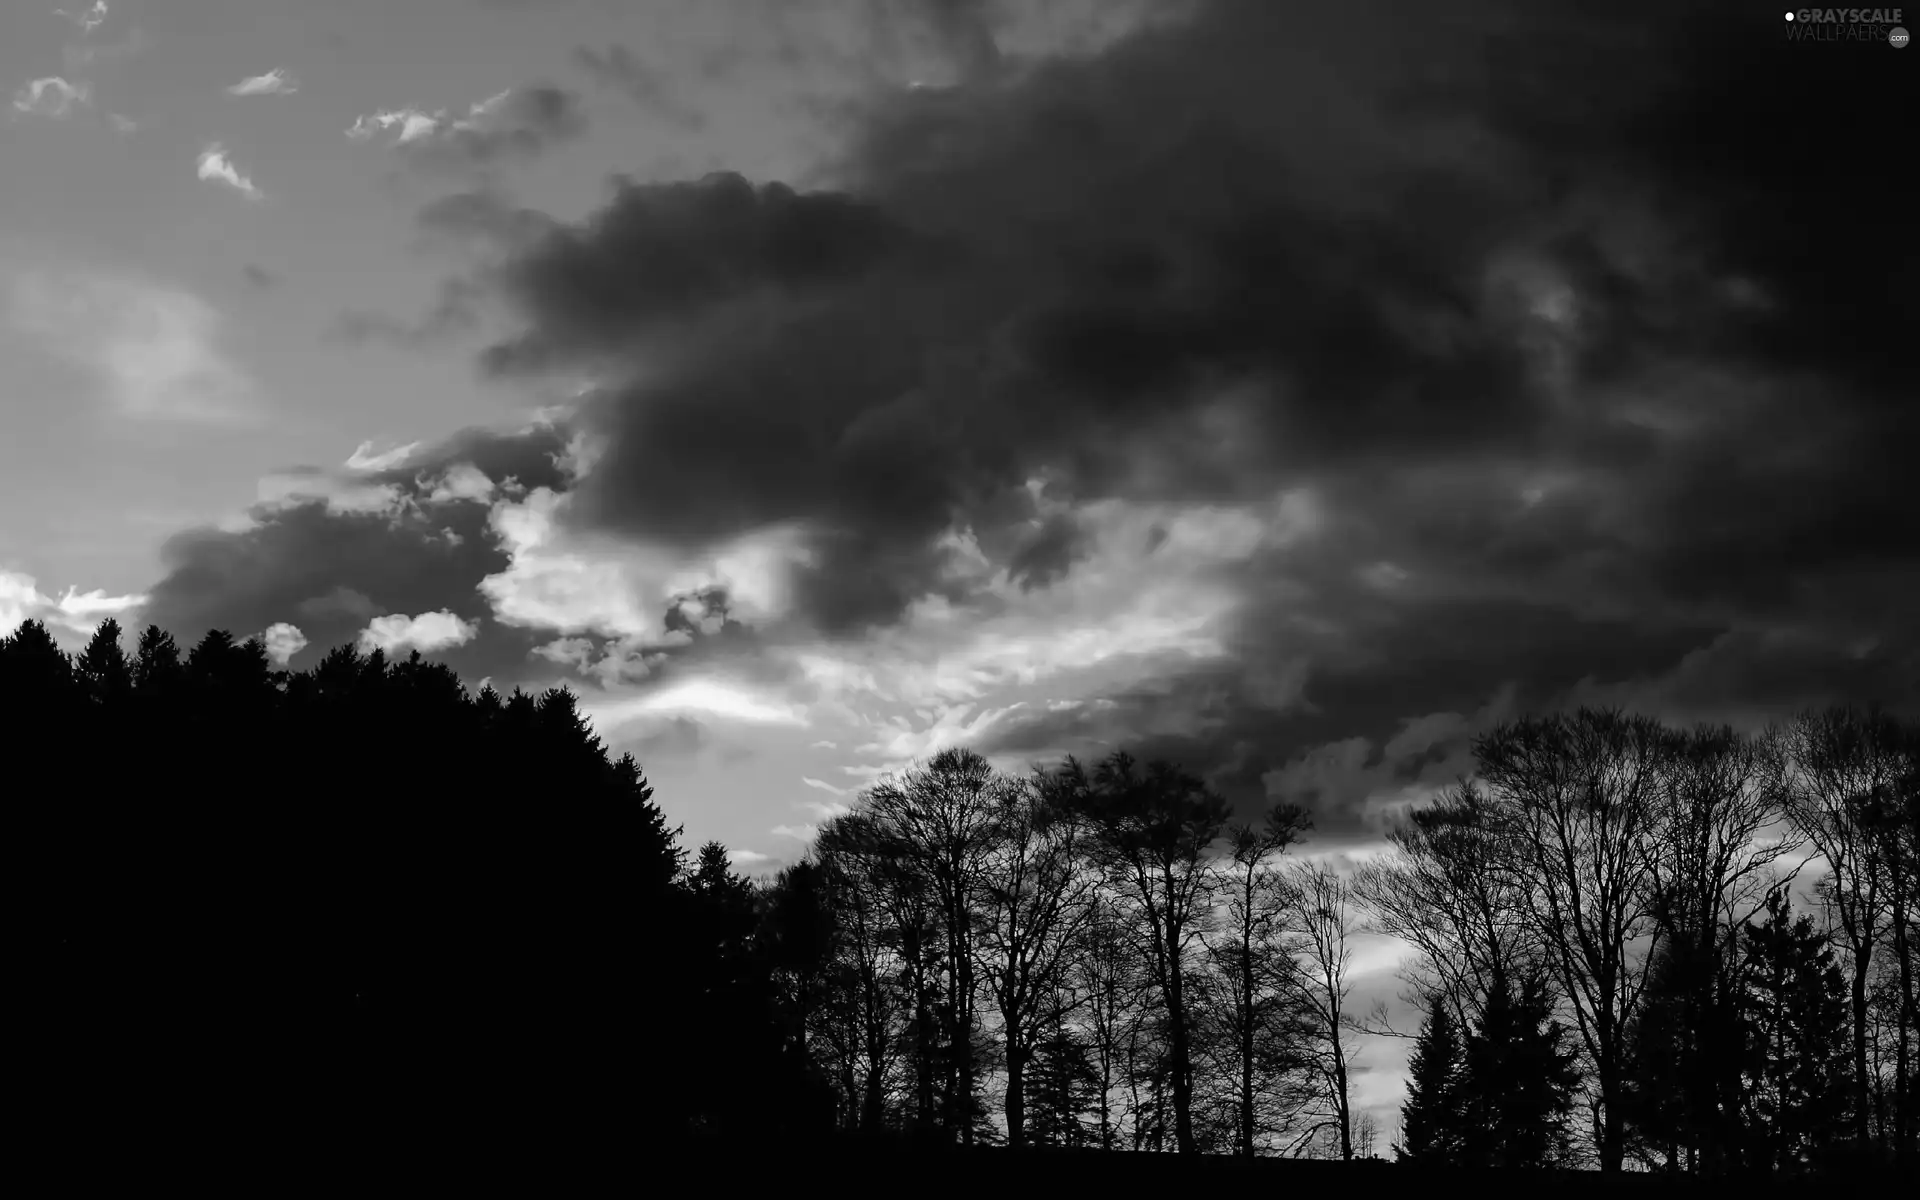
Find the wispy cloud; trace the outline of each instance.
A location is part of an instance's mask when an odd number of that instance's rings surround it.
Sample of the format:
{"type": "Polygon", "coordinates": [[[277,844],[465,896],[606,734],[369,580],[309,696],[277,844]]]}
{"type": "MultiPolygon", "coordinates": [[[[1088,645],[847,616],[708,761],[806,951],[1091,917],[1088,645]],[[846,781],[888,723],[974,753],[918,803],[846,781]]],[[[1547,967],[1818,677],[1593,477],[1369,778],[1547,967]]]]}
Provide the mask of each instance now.
{"type": "Polygon", "coordinates": [[[19,112],[56,118],[64,117],[91,104],[91,87],[84,81],[74,83],[55,75],[34,80],[20,88],[13,97],[12,107],[19,112]]]}
{"type": "Polygon", "coordinates": [[[584,46],[575,51],[575,60],[599,81],[621,89],[638,105],[673,124],[689,130],[697,130],[705,124],[704,115],[678,98],[664,72],[634,55],[627,47],[616,45],[601,53],[584,46]]]}
{"type": "Polygon", "coordinates": [[[263,74],[248,78],[227,88],[227,94],[235,96],[280,95],[294,94],[298,89],[298,80],[283,68],[276,68],[263,74]]]}
{"type": "Polygon", "coordinates": [[[262,199],[263,195],[253,182],[234,165],[221,144],[213,143],[203,150],[197,161],[197,174],[201,180],[223,184],[254,200],[262,199]]]}
{"type": "Polygon", "coordinates": [[[674,684],[655,692],[590,700],[582,705],[582,711],[603,734],[634,719],[682,716],[701,716],[750,725],[804,728],[808,721],[804,710],[739,683],[719,678],[700,678],[674,684]]]}
{"type": "Polygon", "coordinates": [[[0,636],[11,634],[24,620],[39,620],[46,624],[59,641],[68,642],[90,635],[105,617],[121,615],[146,603],[145,595],[109,596],[99,590],[82,593],[71,587],[58,598],[39,591],[35,576],[0,568],[0,636]]]}
{"type": "Polygon", "coordinates": [[[359,648],[368,652],[377,649],[390,653],[405,648],[429,652],[465,644],[479,633],[479,622],[463,620],[448,609],[411,616],[399,614],[377,617],[360,633],[359,648]]]}
{"type": "Polygon", "coordinates": [[[470,107],[465,116],[454,116],[447,109],[431,110],[410,106],[379,111],[359,117],[345,133],[355,141],[369,141],[384,133],[390,135],[388,143],[423,166],[479,166],[504,157],[533,157],[553,144],[573,138],[585,129],[585,119],[575,95],[557,87],[541,85],[502,91],[470,107]]]}
{"type": "Polygon", "coordinates": [[[417,441],[379,452],[374,451],[375,442],[368,440],[359,444],[344,464],[350,470],[374,472],[384,471],[402,464],[420,447],[421,443],[417,441]]]}
{"type": "Polygon", "coordinates": [[[0,313],[9,327],[33,339],[42,349],[87,371],[100,379],[111,402],[122,415],[142,419],[213,422],[242,421],[252,416],[256,389],[248,375],[219,349],[222,315],[193,293],[132,274],[84,268],[30,267],[9,269],[0,262],[0,313]]]}
{"type": "Polygon", "coordinates": [[[90,7],[78,10],[56,9],[54,15],[62,16],[75,23],[83,34],[90,34],[107,20],[110,14],[109,6],[102,0],[96,0],[90,7]]]}

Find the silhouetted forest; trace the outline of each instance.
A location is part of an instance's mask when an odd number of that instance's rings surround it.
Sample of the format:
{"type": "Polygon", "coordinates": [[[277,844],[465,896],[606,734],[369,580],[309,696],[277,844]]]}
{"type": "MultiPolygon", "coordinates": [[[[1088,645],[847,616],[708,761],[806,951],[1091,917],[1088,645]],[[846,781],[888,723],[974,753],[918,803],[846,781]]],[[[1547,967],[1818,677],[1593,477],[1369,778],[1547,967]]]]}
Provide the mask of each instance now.
{"type": "Polygon", "coordinates": [[[761,883],[734,874],[723,845],[683,846],[632,758],[612,759],[564,691],[472,694],[446,666],[337,649],[303,673],[274,669],[261,645],[212,632],[189,649],[150,627],[127,649],[111,619],[76,656],[31,621],[0,642],[23,1035],[17,1045],[42,1129],[326,1129],[339,1138],[404,1138],[431,1131],[602,1144],[989,1147],[1083,1164],[1123,1150],[1342,1160],[1398,1159],[1440,1170],[1587,1168],[1723,1175],[1911,1165],[1918,1136],[1914,922],[1920,908],[1920,731],[1878,710],[1823,709],[1756,735],[1592,710],[1511,721],[1477,740],[1475,775],[1392,825],[1388,849],[1342,869],[1300,853],[1315,835],[1308,810],[1285,802],[1248,821],[1192,773],[1120,754],[1006,775],[969,750],[950,750],[871,788],[821,828],[805,859],[761,883]],[[1397,1132],[1355,1112],[1352,1076],[1362,1033],[1413,1036],[1411,1077],[1397,1132]],[[1404,975],[1418,1030],[1353,1005],[1354,938],[1391,933],[1417,950],[1404,975]]]}

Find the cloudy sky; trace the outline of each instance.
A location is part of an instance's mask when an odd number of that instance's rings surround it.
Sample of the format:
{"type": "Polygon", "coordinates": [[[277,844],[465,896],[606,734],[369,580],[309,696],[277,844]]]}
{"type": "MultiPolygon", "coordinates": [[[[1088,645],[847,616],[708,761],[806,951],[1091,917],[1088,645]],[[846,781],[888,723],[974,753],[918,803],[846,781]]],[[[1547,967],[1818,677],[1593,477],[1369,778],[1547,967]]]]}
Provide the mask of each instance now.
{"type": "Polygon", "coordinates": [[[1920,506],[1913,501],[1913,197],[1895,118],[1919,61],[1880,43],[1785,44],[1775,8],[1684,3],[1299,4],[1288,0],[326,0],[6,0],[0,28],[0,626],[40,615],[71,642],[109,611],[195,639],[211,625],[267,639],[297,669],[341,642],[425,650],[477,681],[576,687],[608,740],[639,754],[674,819],[764,865],[793,857],[816,821],[877,773],[960,742],[1016,763],[1127,746],[1205,770],[1237,803],[1307,800],[1329,849],[1373,838],[1384,815],[1462,770],[1471,734],[1509,713],[1582,701],[1629,704],[1676,717],[1751,721],[1835,695],[1914,702],[1920,506]]]}

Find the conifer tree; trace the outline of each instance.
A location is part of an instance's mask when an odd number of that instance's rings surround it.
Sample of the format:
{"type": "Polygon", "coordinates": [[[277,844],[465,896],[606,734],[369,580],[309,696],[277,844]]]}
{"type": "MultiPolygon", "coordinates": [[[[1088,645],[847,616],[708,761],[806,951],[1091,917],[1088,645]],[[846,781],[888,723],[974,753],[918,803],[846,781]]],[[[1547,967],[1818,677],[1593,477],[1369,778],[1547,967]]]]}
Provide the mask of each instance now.
{"type": "Polygon", "coordinates": [[[1399,1160],[1428,1165],[1456,1164],[1461,1151],[1460,1088],[1464,1066],[1464,1050],[1450,1002],[1438,995],[1431,1002],[1409,1063],[1410,1076],[1407,1100],[1401,1106],[1401,1141],[1394,1149],[1399,1160]]]}
{"type": "Polygon", "coordinates": [[[1767,1170],[1808,1169],[1832,1162],[1846,1147],[1852,1114],[1853,1088],[1847,986],[1830,939],[1815,929],[1809,916],[1795,916],[1787,899],[1778,892],[1769,897],[1767,920],[1747,925],[1744,938],[1746,979],[1741,1018],[1748,1049],[1746,1119],[1752,1164],[1767,1170]]]}
{"type": "Polygon", "coordinates": [[[1565,1160],[1568,1148],[1568,1122],[1579,1077],[1573,1063],[1577,1052],[1566,1044],[1566,1028],[1552,1017],[1552,997],[1542,980],[1529,977],[1516,992],[1510,985],[1495,988],[1477,1026],[1465,1042],[1463,1080],[1458,1110],[1463,1121],[1462,1160],[1470,1166],[1512,1168],[1547,1167],[1565,1160]]]}
{"type": "Polygon", "coordinates": [[[131,664],[120,642],[122,631],[117,621],[108,616],[99,626],[75,664],[75,670],[89,699],[98,704],[109,703],[122,697],[132,686],[131,664]]]}

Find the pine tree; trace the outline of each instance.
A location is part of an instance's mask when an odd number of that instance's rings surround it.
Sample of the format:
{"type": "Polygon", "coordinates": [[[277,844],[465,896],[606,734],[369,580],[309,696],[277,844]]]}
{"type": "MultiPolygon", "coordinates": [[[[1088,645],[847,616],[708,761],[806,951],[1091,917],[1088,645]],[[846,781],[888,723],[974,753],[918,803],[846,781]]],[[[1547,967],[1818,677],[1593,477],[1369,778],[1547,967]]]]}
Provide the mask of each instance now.
{"type": "Polygon", "coordinates": [[[32,703],[39,704],[64,700],[70,696],[74,682],[71,657],[61,650],[44,624],[36,620],[28,620],[21,623],[10,636],[0,637],[0,675],[12,696],[23,698],[31,697],[32,703]]]}
{"type": "Polygon", "coordinates": [[[1431,1165],[1457,1163],[1461,1148],[1461,1137],[1458,1090],[1464,1065],[1464,1051],[1450,1003],[1443,996],[1433,998],[1409,1063],[1410,1074],[1408,1096],[1401,1109],[1401,1142],[1394,1147],[1397,1159],[1431,1165]]]}
{"type": "Polygon", "coordinates": [[[1746,977],[1741,1020],[1748,1051],[1746,1116],[1752,1164],[1771,1171],[1815,1168],[1834,1160],[1845,1150],[1851,1118],[1852,1072],[1847,986],[1829,938],[1815,929],[1809,916],[1795,917],[1783,894],[1769,896],[1767,921],[1748,925],[1744,932],[1746,977]]]}
{"type": "Polygon", "coordinates": [[[1712,1173],[1737,1165],[1741,1054],[1737,1006],[1719,981],[1711,950],[1700,937],[1675,932],[1659,950],[1629,1037],[1628,1122],[1638,1143],[1665,1160],[1668,1169],[1712,1173]]]}
{"type": "Polygon", "coordinates": [[[178,646],[172,635],[151,624],[140,635],[133,664],[133,684],[137,691],[145,695],[162,697],[178,684],[183,672],[178,646]]]}
{"type": "Polygon", "coordinates": [[[1462,1160],[1468,1165],[1483,1167],[1547,1167],[1562,1161],[1567,1154],[1567,1128],[1579,1075],[1574,1066],[1575,1051],[1565,1044],[1567,1029],[1552,1017],[1552,997],[1542,981],[1529,977],[1516,994],[1509,985],[1494,988],[1476,1030],[1466,1039],[1459,1111],[1464,1124],[1462,1160]]]}
{"type": "Polygon", "coordinates": [[[110,617],[102,621],[75,664],[75,670],[89,699],[97,704],[110,703],[125,695],[132,687],[131,663],[120,643],[122,631],[117,621],[110,617]]]}
{"type": "Polygon", "coordinates": [[[1093,1139],[1084,1118],[1094,1115],[1097,1080],[1090,1061],[1090,1049],[1084,1036],[1063,1021],[1055,1020],[1037,1044],[1029,1070],[1030,1091],[1026,1130],[1031,1144],[1071,1147],[1086,1145],[1093,1139]]]}

